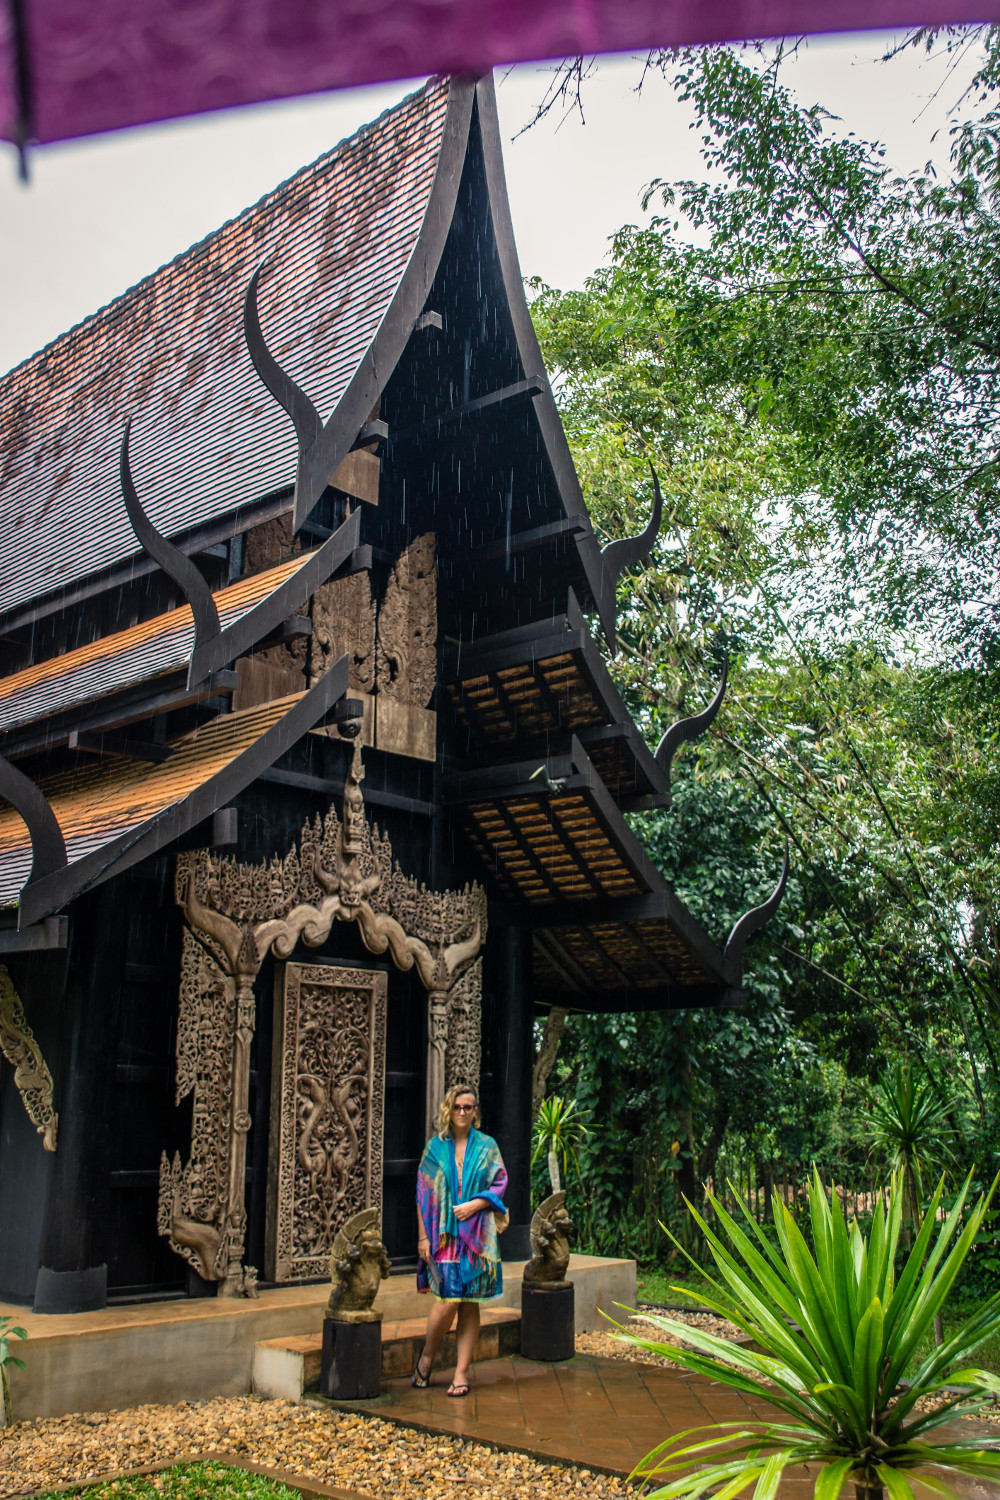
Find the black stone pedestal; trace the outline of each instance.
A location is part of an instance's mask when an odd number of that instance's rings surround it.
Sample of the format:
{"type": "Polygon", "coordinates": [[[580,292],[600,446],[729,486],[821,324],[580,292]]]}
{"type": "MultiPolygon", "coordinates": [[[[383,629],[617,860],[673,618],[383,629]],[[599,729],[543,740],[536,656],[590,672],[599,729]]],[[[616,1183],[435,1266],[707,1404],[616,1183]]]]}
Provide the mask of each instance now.
{"type": "Polygon", "coordinates": [[[382,1358],[381,1321],[350,1323],[326,1316],[323,1327],[321,1378],[320,1392],[329,1399],[346,1400],[374,1398],[381,1394],[381,1364],[382,1358]]]}
{"type": "Polygon", "coordinates": [[[549,1362],[564,1360],[573,1357],[575,1350],[575,1295],[573,1283],[566,1283],[549,1288],[522,1283],[521,1353],[524,1358],[549,1362]]]}

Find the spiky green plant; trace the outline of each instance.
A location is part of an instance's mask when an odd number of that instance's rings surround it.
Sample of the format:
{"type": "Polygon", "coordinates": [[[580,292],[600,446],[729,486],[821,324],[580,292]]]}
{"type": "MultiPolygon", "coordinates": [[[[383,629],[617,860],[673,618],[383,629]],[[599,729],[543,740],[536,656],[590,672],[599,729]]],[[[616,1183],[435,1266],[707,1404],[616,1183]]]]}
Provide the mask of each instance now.
{"type": "Polygon", "coordinates": [[[576,1147],[588,1134],[587,1126],[579,1115],[576,1101],[569,1101],[557,1095],[542,1101],[534,1128],[534,1146],[531,1160],[532,1166],[543,1152],[547,1153],[547,1164],[553,1193],[560,1191],[570,1160],[578,1170],[576,1147]]]}
{"type": "Polygon", "coordinates": [[[8,1373],[8,1366],[12,1365],[24,1369],[24,1361],[10,1353],[10,1340],[15,1337],[24,1340],[28,1339],[24,1328],[12,1326],[12,1319],[5,1316],[0,1318],[0,1426],[10,1425],[12,1418],[12,1409],[8,1373]]]}
{"type": "Polygon", "coordinates": [[[658,1447],[637,1467],[636,1476],[665,1480],[654,1495],[671,1500],[714,1492],[715,1500],[729,1500],[752,1485],[755,1500],[772,1500],[786,1467],[808,1464],[817,1469],[815,1500],[834,1500],[852,1480],[859,1500],[914,1500],[908,1474],[921,1469],[920,1482],[939,1493],[949,1493],[942,1471],[1000,1482],[1000,1452],[972,1440],[933,1435],[943,1424],[978,1411],[1000,1391],[1000,1378],[979,1369],[954,1369],[1000,1329],[1000,1294],[990,1299],[920,1363],[905,1386],[902,1378],[955,1281],[986,1215],[994,1187],[965,1213],[970,1178],[940,1225],[938,1220],[943,1184],[939,1184],[897,1281],[895,1267],[905,1196],[899,1173],[890,1181],[888,1209],[878,1202],[868,1236],[846,1219],[836,1193],[830,1200],[815,1169],[808,1197],[815,1254],[777,1193],[774,1198],[775,1248],[744,1207],[745,1229],[709,1194],[722,1233],[718,1233],[688,1205],[708,1242],[717,1275],[707,1275],[710,1292],[687,1291],[705,1308],[728,1318],[753,1340],[760,1353],[660,1315],[646,1321],[694,1346],[683,1348],[629,1335],[630,1341],[780,1410],[783,1418],[687,1429],[658,1447]],[[932,1411],[917,1408],[921,1398],[937,1395],[942,1404],[932,1411]]]}
{"type": "Polygon", "coordinates": [[[950,1142],[955,1133],[951,1123],[953,1101],[941,1098],[930,1079],[918,1076],[910,1064],[897,1064],[884,1072],[879,1079],[879,1091],[872,1106],[872,1139],[875,1149],[882,1154],[890,1169],[902,1173],[906,1199],[905,1210],[915,1230],[920,1223],[924,1178],[927,1173],[943,1166],[951,1156],[950,1142]]]}

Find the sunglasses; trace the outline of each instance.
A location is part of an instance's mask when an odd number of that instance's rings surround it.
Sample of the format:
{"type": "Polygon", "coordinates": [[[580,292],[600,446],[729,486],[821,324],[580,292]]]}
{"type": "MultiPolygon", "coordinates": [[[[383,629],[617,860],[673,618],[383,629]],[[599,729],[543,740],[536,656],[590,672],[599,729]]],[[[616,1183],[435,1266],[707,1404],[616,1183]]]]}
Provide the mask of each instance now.
{"type": "Polygon", "coordinates": [[[468,1105],[453,1104],[453,1112],[466,1113],[474,1113],[477,1107],[476,1104],[468,1105]]]}

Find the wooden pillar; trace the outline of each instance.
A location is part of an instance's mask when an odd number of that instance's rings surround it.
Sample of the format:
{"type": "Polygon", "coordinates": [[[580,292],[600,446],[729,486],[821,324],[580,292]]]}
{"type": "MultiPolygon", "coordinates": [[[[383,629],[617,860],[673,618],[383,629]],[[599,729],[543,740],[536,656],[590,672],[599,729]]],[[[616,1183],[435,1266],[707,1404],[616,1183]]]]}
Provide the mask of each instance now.
{"type": "Polygon", "coordinates": [[[130,919],[120,881],[111,881],[74,903],[71,919],[65,1038],[56,1079],[59,1126],[58,1149],[52,1159],[52,1170],[35,1297],[35,1311],[51,1313],[96,1310],[106,1305],[107,1265],[106,1182],[110,1124],[109,1107],[116,1084],[118,1010],[124,960],[125,923],[130,919]]]}
{"type": "Polygon", "coordinates": [[[531,932],[517,927],[492,927],[485,944],[483,982],[484,1040],[490,1083],[485,1099],[485,1129],[497,1139],[507,1167],[509,1182],[507,1201],[511,1222],[500,1246],[505,1258],[514,1259],[529,1255],[531,1116],[534,1009],[531,992],[531,932]]]}

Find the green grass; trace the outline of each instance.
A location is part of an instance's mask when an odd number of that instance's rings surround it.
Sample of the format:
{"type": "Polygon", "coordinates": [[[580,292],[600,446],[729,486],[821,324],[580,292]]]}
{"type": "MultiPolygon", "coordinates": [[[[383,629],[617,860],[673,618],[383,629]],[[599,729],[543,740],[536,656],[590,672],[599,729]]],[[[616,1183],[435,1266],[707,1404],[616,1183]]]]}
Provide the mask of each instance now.
{"type": "Polygon", "coordinates": [[[82,1500],[182,1500],[255,1500],[299,1500],[299,1492],[284,1485],[218,1462],[181,1465],[147,1476],[82,1485],[69,1492],[43,1492],[37,1500],[62,1500],[65,1494],[79,1495],[82,1500]]]}
{"type": "Polygon", "coordinates": [[[666,1271],[656,1268],[640,1268],[637,1277],[637,1297],[639,1301],[677,1307],[696,1308],[701,1306],[688,1290],[695,1285],[693,1274],[689,1270],[686,1275],[681,1271],[666,1271]]]}

